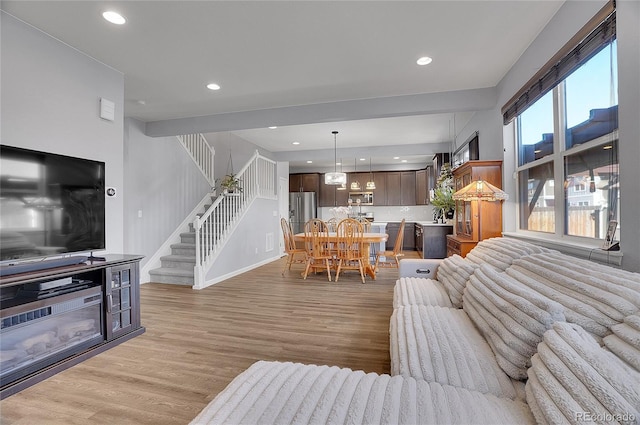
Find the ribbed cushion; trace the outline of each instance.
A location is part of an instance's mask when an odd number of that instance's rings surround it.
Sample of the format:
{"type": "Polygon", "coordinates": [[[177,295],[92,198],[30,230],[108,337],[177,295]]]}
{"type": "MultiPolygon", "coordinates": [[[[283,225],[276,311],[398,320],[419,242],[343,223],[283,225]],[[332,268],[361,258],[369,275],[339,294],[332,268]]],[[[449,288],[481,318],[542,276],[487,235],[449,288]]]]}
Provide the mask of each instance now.
{"type": "Polygon", "coordinates": [[[456,308],[462,308],[462,295],[468,279],[478,265],[470,262],[456,254],[443,260],[439,265],[436,276],[438,281],[441,282],[448,294],[452,304],[456,308]]]}
{"type": "Polygon", "coordinates": [[[613,334],[605,337],[604,342],[607,348],[612,352],[625,361],[632,367],[640,372],[640,315],[633,315],[625,318],[624,323],[619,324],[612,326],[613,334]]]}
{"type": "Polygon", "coordinates": [[[438,305],[444,307],[452,307],[452,304],[444,287],[439,281],[431,279],[408,277],[398,279],[394,288],[393,305],[394,309],[400,306],[411,305],[438,305]]]}
{"type": "Polygon", "coordinates": [[[478,327],[496,355],[498,364],[513,379],[526,379],[528,368],[531,364],[531,359],[545,331],[549,329],[552,323],[559,320],[564,321],[563,307],[519,283],[507,275],[489,266],[483,265],[471,276],[464,293],[463,308],[473,322],[478,327]]]}
{"type": "Polygon", "coordinates": [[[259,361],[237,377],[192,421],[191,425],[212,424],[376,424],[451,424],[455,423],[476,424],[534,424],[533,416],[526,404],[436,383],[430,383],[409,378],[393,377],[335,367],[259,361]]]}
{"type": "Polygon", "coordinates": [[[512,264],[513,260],[529,255],[537,253],[550,252],[549,249],[537,246],[523,241],[506,238],[499,237],[482,240],[469,252],[465,258],[469,261],[479,265],[490,265],[501,271],[503,271],[512,264]]]}
{"type": "Polygon", "coordinates": [[[545,296],[563,305],[566,321],[579,325],[599,339],[611,333],[611,326],[623,322],[624,317],[640,312],[640,274],[620,271],[611,267],[583,261],[558,253],[530,255],[514,261],[512,266],[505,272],[518,281],[545,296]]]}
{"type": "Polygon", "coordinates": [[[526,387],[527,401],[538,424],[583,423],[595,421],[599,423],[636,423],[640,416],[640,373],[634,370],[613,354],[600,347],[594,338],[577,325],[564,322],[556,322],[552,329],[545,333],[543,342],[539,344],[538,352],[533,358],[526,387]]]}
{"type": "Polygon", "coordinates": [[[413,305],[396,308],[391,317],[390,328],[391,373],[463,388],[512,399],[521,399],[523,395],[523,383],[509,378],[500,367],[490,347],[463,310],[434,306],[413,305]]]}

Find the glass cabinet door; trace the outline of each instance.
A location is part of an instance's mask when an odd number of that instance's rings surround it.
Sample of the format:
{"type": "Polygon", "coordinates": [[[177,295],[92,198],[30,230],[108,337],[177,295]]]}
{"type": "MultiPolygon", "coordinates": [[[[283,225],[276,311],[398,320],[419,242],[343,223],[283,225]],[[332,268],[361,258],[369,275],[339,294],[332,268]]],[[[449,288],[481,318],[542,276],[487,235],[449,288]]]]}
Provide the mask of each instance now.
{"type": "Polygon", "coordinates": [[[120,267],[113,267],[108,270],[107,275],[107,324],[107,333],[108,337],[113,338],[130,331],[132,328],[132,307],[131,309],[132,289],[131,270],[129,266],[122,266],[120,267]]]}

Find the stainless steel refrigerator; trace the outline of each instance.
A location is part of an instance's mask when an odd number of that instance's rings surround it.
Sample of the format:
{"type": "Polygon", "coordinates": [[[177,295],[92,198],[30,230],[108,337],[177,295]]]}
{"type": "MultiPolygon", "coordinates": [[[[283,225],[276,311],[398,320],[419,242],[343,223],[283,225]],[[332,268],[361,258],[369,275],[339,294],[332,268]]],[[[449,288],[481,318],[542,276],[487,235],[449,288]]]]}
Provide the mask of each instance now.
{"type": "Polygon", "coordinates": [[[304,232],[304,225],[307,220],[317,217],[316,192],[290,192],[289,197],[289,220],[294,234],[304,232]]]}

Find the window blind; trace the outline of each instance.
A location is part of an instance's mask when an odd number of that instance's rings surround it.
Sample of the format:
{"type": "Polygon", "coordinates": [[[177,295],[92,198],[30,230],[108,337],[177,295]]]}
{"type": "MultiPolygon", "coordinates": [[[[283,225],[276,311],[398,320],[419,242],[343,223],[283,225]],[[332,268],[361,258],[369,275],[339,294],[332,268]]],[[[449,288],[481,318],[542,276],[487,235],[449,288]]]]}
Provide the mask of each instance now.
{"type": "Polygon", "coordinates": [[[507,124],[557,85],[575,70],[609,44],[616,38],[616,25],[615,4],[612,0],[602,9],[557,53],[502,107],[503,123],[507,124]]]}

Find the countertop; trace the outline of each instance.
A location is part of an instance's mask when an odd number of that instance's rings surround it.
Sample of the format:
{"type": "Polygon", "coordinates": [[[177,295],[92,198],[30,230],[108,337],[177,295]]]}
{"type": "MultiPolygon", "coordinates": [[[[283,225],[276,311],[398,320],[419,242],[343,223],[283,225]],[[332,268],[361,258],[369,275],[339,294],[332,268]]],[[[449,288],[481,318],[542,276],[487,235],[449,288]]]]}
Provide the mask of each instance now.
{"type": "MultiPolygon", "coordinates": [[[[410,223],[415,223],[422,226],[429,226],[448,227],[446,226],[452,227],[454,223],[436,223],[432,221],[413,221],[410,223]]],[[[371,225],[386,226],[389,222],[393,223],[400,223],[400,221],[388,221],[388,222],[374,221],[371,225]]]]}

